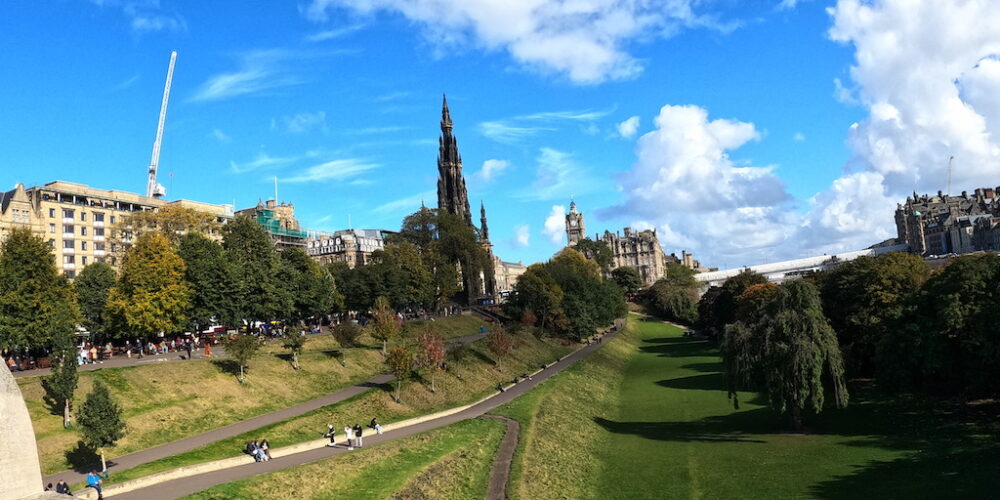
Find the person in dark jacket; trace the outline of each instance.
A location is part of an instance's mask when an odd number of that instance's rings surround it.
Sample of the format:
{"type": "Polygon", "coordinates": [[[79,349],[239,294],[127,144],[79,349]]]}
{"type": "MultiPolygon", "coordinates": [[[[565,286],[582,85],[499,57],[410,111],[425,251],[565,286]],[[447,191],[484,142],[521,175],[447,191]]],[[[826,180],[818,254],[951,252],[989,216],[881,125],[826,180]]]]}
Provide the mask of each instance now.
{"type": "Polygon", "coordinates": [[[358,423],[354,427],[354,436],[355,434],[356,447],[361,448],[363,445],[363,429],[358,423]]]}
{"type": "Polygon", "coordinates": [[[64,480],[60,480],[55,487],[55,492],[61,494],[69,495],[71,494],[69,485],[64,480]]]}

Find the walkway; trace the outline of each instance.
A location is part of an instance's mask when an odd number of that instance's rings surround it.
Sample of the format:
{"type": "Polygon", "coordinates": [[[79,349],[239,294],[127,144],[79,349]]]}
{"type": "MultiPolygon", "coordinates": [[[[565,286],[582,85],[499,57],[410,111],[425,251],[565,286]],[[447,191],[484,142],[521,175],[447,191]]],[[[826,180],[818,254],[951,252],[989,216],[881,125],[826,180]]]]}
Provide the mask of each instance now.
{"type": "MultiPolygon", "coordinates": [[[[299,416],[314,410],[337,403],[394,380],[393,375],[385,373],[334,393],[270,413],[238,422],[193,436],[111,459],[107,461],[109,471],[129,469],[150,462],[188,451],[214,442],[225,439],[275,423],[299,416]]],[[[89,467],[76,468],[44,477],[44,483],[55,483],[63,479],[71,485],[84,480],[89,467]]],[[[467,344],[484,337],[479,333],[455,339],[449,339],[449,343],[467,344]]]]}
{"type": "MultiPolygon", "coordinates": [[[[186,351],[178,351],[166,354],[146,355],[141,359],[137,355],[130,358],[124,355],[117,355],[102,362],[79,365],[76,371],[89,371],[107,368],[113,368],[169,362],[183,361],[187,356],[186,351]]],[[[15,378],[22,378],[48,375],[52,372],[50,368],[35,369],[13,372],[15,378]]],[[[212,348],[212,359],[217,359],[225,356],[225,349],[219,345],[212,348]]],[[[202,349],[195,349],[192,353],[192,360],[206,359],[202,349]]]]}
{"type": "MultiPolygon", "coordinates": [[[[216,471],[178,479],[114,496],[118,500],[173,500],[209,488],[216,485],[301,465],[348,452],[345,447],[322,447],[260,463],[252,463],[220,471],[216,471]]],[[[554,363],[528,381],[522,381],[510,389],[461,412],[378,435],[365,436],[366,447],[406,437],[449,425],[461,421],[478,417],[514,399],[598,349],[603,343],[595,343],[581,349],[554,363]]],[[[609,339],[615,334],[608,334],[609,339]]]]}
{"type": "Polygon", "coordinates": [[[517,421],[507,417],[494,415],[486,415],[486,417],[506,422],[506,431],[502,440],[491,468],[486,500],[504,500],[508,499],[506,491],[512,464],[514,453],[517,447],[520,426],[517,421]]]}

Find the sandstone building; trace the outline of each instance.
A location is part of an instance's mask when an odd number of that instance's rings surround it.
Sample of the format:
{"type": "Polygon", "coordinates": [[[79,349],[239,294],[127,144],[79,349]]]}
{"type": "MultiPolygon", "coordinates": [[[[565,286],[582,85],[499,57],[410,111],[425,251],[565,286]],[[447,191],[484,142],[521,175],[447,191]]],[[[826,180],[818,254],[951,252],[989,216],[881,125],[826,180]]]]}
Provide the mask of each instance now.
{"type": "Polygon", "coordinates": [[[922,255],[941,255],[951,253],[961,254],[984,250],[1000,250],[1000,203],[998,199],[999,188],[977,188],[972,195],[965,191],[959,196],[950,196],[939,191],[936,195],[919,195],[915,193],[902,204],[898,204],[895,214],[897,233],[896,243],[907,244],[912,252],[922,255]]]}
{"type": "Polygon", "coordinates": [[[307,231],[303,230],[294,215],[294,204],[282,202],[280,204],[275,200],[268,200],[264,202],[259,201],[255,207],[239,210],[235,215],[245,215],[251,217],[266,229],[278,249],[289,248],[306,248],[307,231]]]}
{"type": "Polygon", "coordinates": [[[350,229],[337,231],[331,234],[309,239],[306,244],[306,251],[314,259],[321,263],[326,264],[336,262],[344,262],[350,268],[368,264],[374,251],[384,249],[386,236],[393,233],[389,231],[376,229],[350,229]]]}

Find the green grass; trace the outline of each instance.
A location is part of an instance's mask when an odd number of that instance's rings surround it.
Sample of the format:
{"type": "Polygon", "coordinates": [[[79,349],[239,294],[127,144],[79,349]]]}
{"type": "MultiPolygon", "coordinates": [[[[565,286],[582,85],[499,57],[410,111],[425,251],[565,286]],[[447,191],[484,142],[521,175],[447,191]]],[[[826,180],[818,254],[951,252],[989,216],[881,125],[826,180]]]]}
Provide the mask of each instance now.
{"type": "Polygon", "coordinates": [[[429,392],[429,381],[421,378],[404,383],[400,403],[396,403],[391,396],[392,386],[385,385],[339,403],[318,409],[307,414],[226,439],[184,453],[113,473],[106,483],[111,484],[186,465],[237,456],[249,440],[267,438],[273,449],[310,440],[320,439],[328,423],[333,423],[338,430],[349,424],[365,424],[375,415],[385,424],[470,403],[494,392],[496,385],[502,381],[509,381],[516,375],[533,370],[543,363],[549,362],[569,352],[570,348],[551,341],[540,341],[528,334],[516,334],[514,351],[504,362],[502,371],[497,370],[484,341],[477,341],[465,347],[458,358],[449,360],[451,372],[437,375],[437,393],[429,392]]]}
{"type": "Polygon", "coordinates": [[[836,499],[877,498],[995,498],[996,472],[1000,467],[996,401],[970,405],[883,396],[866,387],[854,387],[851,406],[809,417],[806,434],[787,434],[780,419],[751,394],[741,394],[741,409],[735,410],[727,399],[717,351],[709,344],[682,337],[679,330],[661,323],[632,320],[630,330],[587,359],[498,411],[522,421],[522,433],[509,492],[512,498],[813,498],[836,499]]]}
{"type": "MultiPolygon", "coordinates": [[[[239,384],[226,360],[153,363],[132,367],[99,369],[80,373],[80,383],[75,395],[77,406],[82,402],[96,379],[105,382],[124,410],[129,433],[115,447],[108,450],[109,458],[162,444],[300,403],[353,385],[384,371],[383,359],[370,339],[365,339],[370,346],[346,350],[346,368],[339,363],[339,346],[330,336],[310,337],[300,358],[301,370],[295,371],[290,368],[288,351],[275,342],[265,346],[259,356],[251,361],[246,384],[239,384]]],[[[54,413],[44,403],[39,376],[17,379],[32,418],[43,473],[48,474],[67,469],[79,462],[90,463],[94,456],[88,453],[72,454],[80,438],[75,431],[62,429],[61,410],[54,413]]],[[[426,323],[444,336],[451,338],[477,333],[484,322],[473,316],[457,316],[430,322],[408,322],[407,335],[414,338],[426,323]]]]}
{"type": "Polygon", "coordinates": [[[418,498],[453,499],[484,498],[486,491],[490,465],[504,431],[504,423],[487,419],[472,419],[439,429],[305,465],[216,486],[185,498],[199,500],[215,500],[257,498],[278,499],[320,499],[349,498],[353,499],[418,498]]]}

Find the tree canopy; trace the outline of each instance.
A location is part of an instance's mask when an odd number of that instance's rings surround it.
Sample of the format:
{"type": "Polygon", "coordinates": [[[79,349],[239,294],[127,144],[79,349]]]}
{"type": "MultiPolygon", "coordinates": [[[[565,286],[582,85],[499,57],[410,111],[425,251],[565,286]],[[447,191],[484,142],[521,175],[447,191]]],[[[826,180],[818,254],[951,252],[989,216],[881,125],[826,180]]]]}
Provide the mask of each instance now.
{"type": "Polygon", "coordinates": [[[646,291],[645,301],[655,314],[671,320],[687,324],[693,324],[698,318],[698,312],[697,308],[699,283],[695,278],[695,271],[680,264],[668,264],[665,269],[664,277],[656,281],[650,289],[646,291]]]}
{"type": "Polygon", "coordinates": [[[611,272],[611,276],[615,283],[627,294],[633,294],[637,292],[643,287],[644,283],[638,270],[630,266],[623,266],[615,269],[611,272]]]}
{"type": "Polygon", "coordinates": [[[133,246],[126,252],[121,268],[119,279],[109,294],[107,301],[109,314],[113,320],[117,335],[130,335],[149,336],[162,332],[173,333],[181,331],[187,324],[186,310],[189,306],[191,290],[188,284],[184,281],[185,265],[163,234],[158,232],[148,232],[138,237],[133,246]]]}
{"type": "Polygon", "coordinates": [[[580,239],[574,246],[574,249],[579,252],[585,257],[595,262],[603,273],[607,273],[611,268],[614,263],[614,253],[603,240],[592,240],[588,238],[580,239]]]}
{"type": "Polygon", "coordinates": [[[105,333],[105,312],[109,294],[116,281],[116,273],[110,265],[104,262],[95,262],[84,268],[74,282],[74,288],[76,292],[85,327],[92,332],[99,333],[105,333]]]}
{"type": "Polygon", "coordinates": [[[223,246],[227,259],[235,265],[235,291],[236,316],[242,320],[266,322],[292,309],[292,297],[281,289],[278,282],[278,257],[271,239],[266,230],[250,217],[238,216],[223,228],[223,246]]]}
{"type": "Polygon", "coordinates": [[[192,328],[199,332],[212,324],[213,320],[224,324],[237,325],[241,319],[237,313],[239,306],[235,297],[236,285],[236,270],[233,263],[228,259],[221,245],[201,234],[191,233],[183,236],[178,245],[178,253],[185,264],[184,279],[193,292],[185,313],[192,328]]]}

